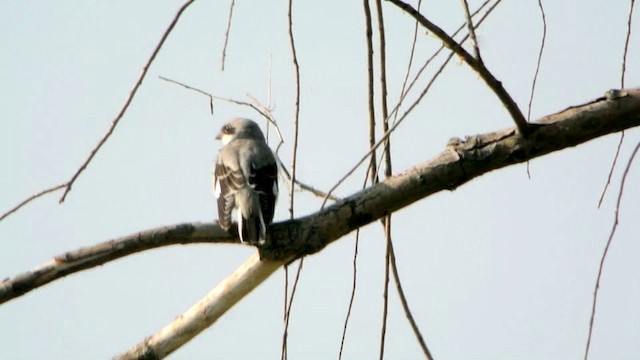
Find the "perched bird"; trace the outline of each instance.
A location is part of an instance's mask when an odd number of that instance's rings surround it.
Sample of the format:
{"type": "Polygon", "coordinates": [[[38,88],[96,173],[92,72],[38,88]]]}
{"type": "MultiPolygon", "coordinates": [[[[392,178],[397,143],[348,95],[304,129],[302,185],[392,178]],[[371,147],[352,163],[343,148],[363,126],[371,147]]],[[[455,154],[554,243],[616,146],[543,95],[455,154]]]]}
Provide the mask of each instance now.
{"type": "Polygon", "coordinates": [[[221,140],[224,146],[220,149],[214,170],[213,187],[214,193],[217,198],[218,213],[220,226],[227,231],[232,226],[232,210],[237,209],[238,232],[241,242],[247,242],[253,244],[264,244],[266,240],[267,227],[272,223],[278,191],[278,170],[274,155],[269,147],[259,126],[252,120],[240,118],[235,118],[224,124],[216,139],[221,140]]]}

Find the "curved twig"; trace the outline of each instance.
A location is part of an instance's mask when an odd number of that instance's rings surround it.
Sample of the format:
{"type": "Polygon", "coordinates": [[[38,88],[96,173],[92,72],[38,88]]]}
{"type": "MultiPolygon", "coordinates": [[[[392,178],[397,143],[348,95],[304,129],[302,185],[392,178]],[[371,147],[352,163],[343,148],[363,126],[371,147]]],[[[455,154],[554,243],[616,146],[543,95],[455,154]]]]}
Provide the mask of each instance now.
{"type": "Polygon", "coordinates": [[[603,273],[604,263],[606,258],[619,223],[619,218],[620,206],[628,173],[632,163],[640,149],[640,141],[634,149],[623,174],[622,177],[614,214],[614,220],[611,231],[602,255],[594,288],[594,292],[591,313],[587,340],[584,357],[584,360],[588,359],[594,324],[596,308],[601,278],[603,273]]]}
{"type": "Polygon", "coordinates": [[[123,106],[118,114],[114,119],[109,129],[90,154],[66,185],[65,191],[59,201],[60,203],[64,202],[67,195],[70,191],[73,185],[79,176],[86,168],[95,155],[106,142],[111,135],[122,118],[133,100],[134,97],[141,85],[151,65],[162,47],[183,13],[195,0],[188,0],[182,5],[165,31],[156,47],[144,66],[139,76],[129,94],[123,106]]]}

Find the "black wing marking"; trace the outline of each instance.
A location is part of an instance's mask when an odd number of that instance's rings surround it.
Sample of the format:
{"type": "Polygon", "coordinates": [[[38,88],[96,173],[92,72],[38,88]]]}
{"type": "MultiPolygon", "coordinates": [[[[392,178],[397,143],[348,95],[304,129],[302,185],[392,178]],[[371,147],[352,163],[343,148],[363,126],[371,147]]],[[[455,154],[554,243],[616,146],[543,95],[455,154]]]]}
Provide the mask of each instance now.
{"type": "Polygon", "coordinates": [[[274,162],[258,168],[251,166],[251,173],[248,180],[249,184],[258,195],[262,214],[264,222],[267,227],[272,223],[278,190],[278,171],[276,163],[274,162]]]}

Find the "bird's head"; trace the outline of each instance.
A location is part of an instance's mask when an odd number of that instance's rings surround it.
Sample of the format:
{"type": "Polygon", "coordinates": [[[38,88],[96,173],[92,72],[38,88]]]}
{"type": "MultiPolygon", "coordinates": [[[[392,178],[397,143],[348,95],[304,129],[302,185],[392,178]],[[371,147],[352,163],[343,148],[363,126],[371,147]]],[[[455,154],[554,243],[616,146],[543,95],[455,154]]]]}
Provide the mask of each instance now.
{"type": "Polygon", "coordinates": [[[264,140],[264,136],[258,124],[251,120],[242,118],[234,118],[223,125],[219,133],[217,134],[216,139],[221,141],[225,145],[235,139],[240,138],[260,140],[264,140]]]}

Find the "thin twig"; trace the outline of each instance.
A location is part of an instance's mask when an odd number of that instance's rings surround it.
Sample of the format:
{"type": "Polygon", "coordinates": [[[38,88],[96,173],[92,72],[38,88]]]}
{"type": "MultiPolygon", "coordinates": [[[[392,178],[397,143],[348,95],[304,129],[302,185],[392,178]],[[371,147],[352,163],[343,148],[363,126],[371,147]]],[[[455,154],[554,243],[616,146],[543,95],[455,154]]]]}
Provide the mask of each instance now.
{"type": "MultiPolygon", "coordinates": [[[[299,189],[307,191],[320,198],[329,197],[327,198],[333,201],[340,201],[342,198],[327,193],[311,186],[300,181],[296,178],[295,183],[299,188],[299,189]]],[[[276,156],[276,160],[278,164],[280,170],[288,182],[291,183],[291,176],[287,169],[282,163],[278,156],[276,156]]]]}
{"type": "MultiPolygon", "coordinates": [[[[290,219],[294,219],[294,198],[295,190],[296,172],[297,154],[299,135],[300,90],[300,72],[295,43],[293,28],[292,14],[293,0],[288,0],[288,32],[292,57],[295,82],[294,126],[294,134],[291,167],[291,182],[292,184],[289,195],[289,209],[290,219]]],[[[288,328],[291,310],[300,275],[304,262],[304,258],[300,259],[298,268],[294,282],[286,313],[282,342],[282,352],[281,356],[282,360],[287,360],[287,346],[288,328]]]]}
{"type": "Polygon", "coordinates": [[[462,5],[464,12],[466,22],[469,35],[471,39],[475,57],[478,62],[482,64],[483,62],[480,52],[479,46],[475,31],[475,27],[474,27],[467,0],[461,0],[462,5]]]}
{"type": "MultiPolygon", "coordinates": [[[[626,66],[628,51],[629,44],[631,35],[632,23],[635,0],[631,0],[627,24],[627,30],[623,54],[621,75],[620,84],[622,90],[625,86],[626,70],[626,66]]],[[[609,186],[619,155],[621,147],[623,143],[625,134],[624,130],[623,130],[620,137],[615,155],[610,168],[606,183],[601,194],[598,204],[598,208],[602,207],[601,206],[609,186]]]]}
{"type": "Polygon", "coordinates": [[[530,120],[530,116],[537,82],[540,66],[546,41],[547,28],[546,17],[543,5],[542,0],[538,0],[538,3],[541,15],[543,26],[543,31],[542,38],[538,55],[536,67],[532,83],[529,101],[528,105],[527,120],[530,120]]]}
{"type": "Polygon", "coordinates": [[[300,276],[304,263],[304,258],[301,258],[297,269],[296,274],[293,285],[287,308],[285,315],[283,336],[282,341],[282,347],[281,360],[287,360],[287,346],[288,330],[292,306],[295,296],[298,284],[299,284],[300,276]]]}
{"type": "Polygon", "coordinates": [[[90,162],[99,150],[107,141],[124,115],[141,85],[147,73],[149,68],[155,59],[161,48],[183,13],[195,0],[188,0],[182,5],[165,31],[160,41],[157,45],[152,54],[144,66],[142,71],[129,94],[123,106],[118,114],[112,122],[111,126],[103,137],[92,151],[88,157],[68,182],[67,182],[65,190],[59,201],[61,204],[65,199],[79,175],[84,171],[90,162]]]}
{"type": "Polygon", "coordinates": [[[287,318],[288,302],[289,298],[288,294],[289,286],[289,264],[284,264],[284,285],[283,308],[283,338],[281,352],[281,360],[283,360],[287,351],[287,342],[285,341],[286,337],[284,335],[287,330],[287,318]]]}
{"type": "MultiPolygon", "coordinates": [[[[369,131],[369,147],[372,148],[375,144],[375,121],[376,123],[375,114],[374,84],[373,51],[372,21],[369,0],[363,0],[363,8],[365,20],[365,33],[366,45],[367,67],[367,88],[369,131]]],[[[372,184],[378,183],[376,155],[375,157],[375,151],[371,153],[369,169],[372,184]]]]}
{"type": "MultiPolygon", "coordinates": [[[[532,107],[538,76],[542,58],[543,53],[546,41],[547,28],[546,17],[543,5],[542,0],[538,0],[539,9],[540,9],[543,26],[543,33],[541,42],[535,71],[532,83],[529,100],[527,114],[527,121],[529,121],[532,109],[532,107]]],[[[531,179],[530,164],[528,161],[526,164],[526,172],[529,180],[531,179]]]]}
{"type": "Polygon", "coordinates": [[[476,71],[489,87],[496,95],[507,109],[516,125],[520,134],[526,136],[529,131],[529,126],[524,116],[511,96],[504,88],[501,82],[495,78],[491,72],[479,61],[472,56],[457,42],[444,31],[425,17],[410,5],[399,0],[387,0],[395,5],[420,22],[421,25],[439,38],[449,48],[474,70],[476,71]]]}
{"type": "MultiPolygon", "coordinates": [[[[386,72],[386,40],[383,14],[381,0],[375,0],[378,23],[378,30],[380,54],[380,76],[381,98],[381,109],[383,121],[383,132],[389,131],[389,121],[387,101],[388,94],[386,72]]],[[[383,303],[382,322],[380,334],[380,342],[379,359],[383,360],[385,351],[386,335],[389,301],[389,247],[392,243],[391,232],[391,216],[389,215],[383,219],[384,227],[384,232],[387,245],[385,253],[385,268],[383,294],[383,303]]],[[[385,177],[390,179],[392,171],[392,165],[390,145],[390,139],[388,136],[383,149],[385,168],[385,177]]],[[[371,157],[376,157],[374,152],[371,157]]]]}
{"type": "Polygon", "coordinates": [[[226,52],[232,21],[234,5],[235,4],[235,0],[231,0],[230,8],[229,11],[229,15],[224,40],[221,63],[221,71],[224,71],[225,67],[226,52]]]}
{"type": "MultiPolygon", "coordinates": [[[[356,229],[355,237],[354,250],[352,264],[353,264],[352,279],[352,288],[348,307],[344,322],[343,329],[340,346],[339,355],[338,359],[341,360],[345,343],[347,330],[355,298],[357,283],[357,265],[358,251],[360,235],[360,228],[356,229]]],[[[365,174],[364,180],[362,186],[363,191],[367,187],[370,172],[368,168],[368,170],[365,174]]],[[[371,163],[368,165],[371,166],[371,163]]]]}
{"type": "MultiPolygon", "coordinates": [[[[415,54],[419,24],[416,19],[415,23],[412,44],[409,56],[409,60],[405,74],[400,94],[400,102],[403,98],[403,96],[406,92],[408,80],[410,75],[415,54]]],[[[417,10],[420,11],[421,7],[422,0],[418,0],[417,10]]],[[[394,119],[397,119],[398,112],[395,112],[395,116],[394,119]]],[[[455,36],[456,32],[453,36],[455,36]]]]}
{"type": "Polygon", "coordinates": [[[396,287],[403,309],[408,320],[424,354],[426,359],[432,360],[433,358],[426,344],[409,307],[402,285],[400,281],[400,277],[398,271],[394,248],[391,242],[389,250],[391,267],[396,287]]]}
{"type": "MultiPolygon", "coordinates": [[[[210,108],[213,109],[213,99],[231,103],[242,106],[246,106],[251,108],[257,112],[262,116],[275,128],[281,145],[284,142],[278,125],[275,119],[270,113],[270,109],[261,104],[257,99],[248,94],[247,96],[255,103],[252,103],[213,95],[203,90],[191,86],[178,81],[167,78],[163,76],[159,76],[159,78],[165,81],[176,84],[189,90],[195,91],[210,98],[210,108]]],[[[302,190],[308,191],[317,196],[323,198],[327,197],[327,193],[320,190],[310,185],[304,183],[297,179],[295,179],[295,184],[302,190]]],[[[279,168],[285,176],[288,181],[292,183],[292,178],[289,172],[280,160],[278,156],[276,156],[279,168]]],[[[329,194],[329,199],[336,201],[340,200],[340,198],[329,194]]]]}
{"type": "Polygon", "coordinates": [[[628,51],[631,34],[633,14],[634,8],[635,0],[630,0],[630,6],[627,24],[627,31],[624,48],[622,65],[621,78],[621,89],[625,87],[626,67],[628,51]]]}
{"type": "Polygon", "coordinates": [[[352,285],[349,303],[347,313],[345,317],[342,335],[341,338],[338,360],[341,360],[343,352],[346,336],[349,320],[351,315],[352,309],[354,303],[357,285],[357,266],[358,250],[360,234],[360,229],[356,229],[354,249],[352,264],[352,285]]]}
{"type": "Polygon", "coordinates": [[[625,134],[624,129],[620,134],[620,138],[617,147],[611,166],[607,178],[607,180],[600,197],[597,208],[599,209],[603,202],[605,197],[613,175],[613,173],[617,163],[622,145],[624,140],[625,134]]]}
{"type": "Polygon", "coordinates": [[[50,188],[44,190],[27,198],[17,205],[1,215],[0,217],[0,221],[4,220],[7,217],[17,211],[22,207],[34,200],[49,193],[59,190],[67,186],[67,183],[63,183],[50,188]]]}
{"type": "Polygon", "coordinates": [[[619,223],[619,215],[621,202],[625,184],[630,167],[640,148],[640,141],[636,146],[628,162],[622,177],[614,214],[614,222],[600,261],[597,278],[595,283],[591,314],[589,325],[589,329],[584,358],[584,360],[588,359],[595,317],[596,308],[601,278],[603,271],[604,263],[619,223]]]}
{"type": "MultiPolygon", "coordinates": [[[[252,105],[248,103],[232,99],[215,96],[205,91],[191,86],[175,80],[159,75],[159,79],[178,85],[185,88],[199,93],[208,97],[209,99],[209,104],[210,112],[213,116],[213,101],[214,99],[237,104],[238,105],[242,105],[252,107],[252,105]]],[[[258,109],[254,109],[259,112],[258,109]]]]}
{"type": "MultiPolygon", "coordinates": [[[[294,133],[291,167],[291,178],[293,183],[295,183],[296,175],[297,152],[298,146],[299,121],[300,103],[300,72],[296,49],[293,30],[292,17],[292,4],[293,0],[289,0],[288,5],[288,30],[292,57],[295,82],[295,93],[294,116],[294,133]]],[[[289,208],[290,218],[293,219],[294,215],[294,187],[292,186],[290,193],[290,204],[289,208]]]]}
{"type": "MultiPolygon", "coordinates": [[[[392,246],[390,234],[390,221],[384,221],[385,225],[386,251],[385,249],[385,267],[383,287],[383,301],[382,322],[380,334],[379,360],[384,360],[385,342],[387,325],[388,311],[388,299],[390,264],[390,246],[392,246]]],[[[388,220],[388,217],[384,218],[388,220]]]]}
{"type": "MultiPolygon", "coordinates": [[[[388,94],[386,70],[386,40],[381,0],[376,0],[376,9],[379,27],[380,57],[380,76],[381,98],[381,109],[383,121],[383,132],[387,132],[389,129],[388,98],[388,94]]],[[[390,143],[390,139],[388,137],[383,150],[385,161],[385,177],[387,178],[391,176],[392,171],[390,143]]]]}

